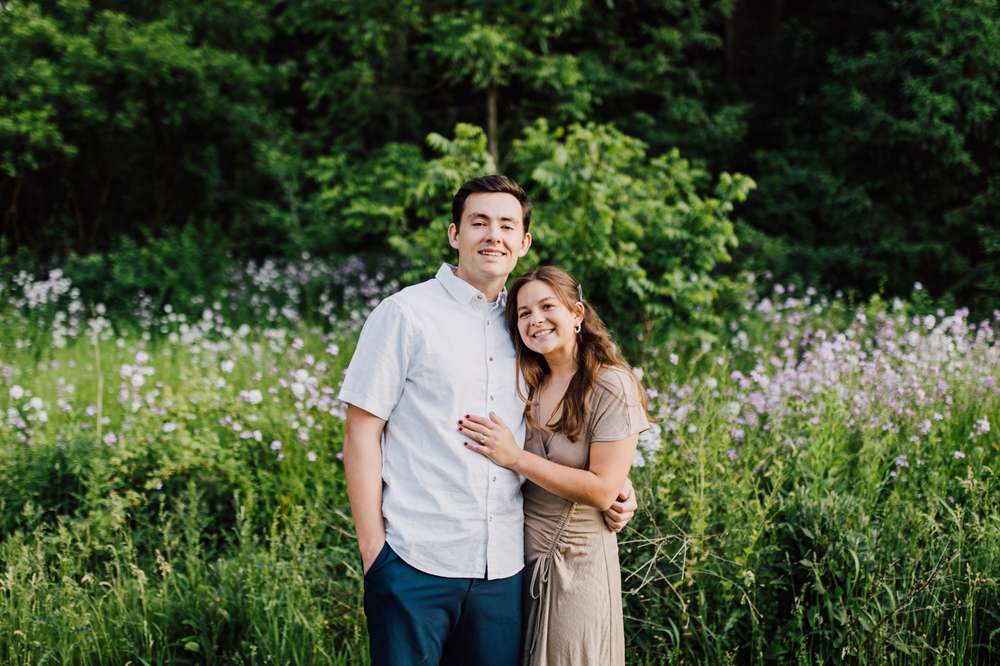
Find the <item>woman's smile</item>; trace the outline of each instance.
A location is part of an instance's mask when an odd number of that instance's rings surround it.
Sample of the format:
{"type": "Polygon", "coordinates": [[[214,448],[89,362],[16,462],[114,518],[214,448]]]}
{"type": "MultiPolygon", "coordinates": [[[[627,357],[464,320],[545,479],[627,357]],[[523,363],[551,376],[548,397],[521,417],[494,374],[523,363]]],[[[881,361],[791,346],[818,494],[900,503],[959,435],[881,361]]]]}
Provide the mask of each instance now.
{"type": "MultiPolygon", "coordinates": [[[[559,299],[552,287],[545,282],[536,280],[525,285],[517,294],[518,306],[518,328],[522,339],[528,348],[547,357],[554,355],[554,359],[563,356],[574,358],[576,343],[576,334],[575,327],[583,318],[583,313],[570,308],[559,299]]],[[[582,310],[582,306],[578,302],[576,306],[582,310]]]]}

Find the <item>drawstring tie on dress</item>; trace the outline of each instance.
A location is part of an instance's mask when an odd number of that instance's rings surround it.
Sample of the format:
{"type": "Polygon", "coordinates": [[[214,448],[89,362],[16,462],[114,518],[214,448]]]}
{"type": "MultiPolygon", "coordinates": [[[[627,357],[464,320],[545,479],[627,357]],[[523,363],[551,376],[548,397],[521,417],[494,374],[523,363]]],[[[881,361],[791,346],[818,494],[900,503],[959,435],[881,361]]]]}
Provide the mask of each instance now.
{"type": "Polygon", "coordinates": [[[532,641],[529,651],[529,655],[534,654],[542,624],[543,610],[545,603],[545,594],[547,590],[550,575],[552,559],[559,544],[559,539],[575,506],[575,502],[567,502],[560,520],[559,528],[553,538],[548,551],[536,561],[533,567],[529,591],[532,599],[538,601],[532,629],[532,641]]]}

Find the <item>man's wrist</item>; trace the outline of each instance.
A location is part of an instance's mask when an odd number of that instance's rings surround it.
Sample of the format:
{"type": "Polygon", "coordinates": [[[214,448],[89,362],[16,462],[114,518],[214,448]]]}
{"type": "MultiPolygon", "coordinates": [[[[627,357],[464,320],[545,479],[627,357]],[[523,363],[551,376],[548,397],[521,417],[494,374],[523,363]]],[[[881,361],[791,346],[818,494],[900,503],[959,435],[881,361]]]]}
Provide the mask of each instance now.
{"type": "Polygon", "coordinates": [[[359,534],[359,549],[366,553],[369,550],[380,550],[386,539],[384,531],[380,533],[374,533],[361,537],[359,534]]]}
{"type": "Polygon", "coordinates": [[[370,536],[365,539],[359,538],[359,548],[365,572],[369,568],[378,556],[387,541],[383,532],[381,538],[376,535],[370,536]]]}

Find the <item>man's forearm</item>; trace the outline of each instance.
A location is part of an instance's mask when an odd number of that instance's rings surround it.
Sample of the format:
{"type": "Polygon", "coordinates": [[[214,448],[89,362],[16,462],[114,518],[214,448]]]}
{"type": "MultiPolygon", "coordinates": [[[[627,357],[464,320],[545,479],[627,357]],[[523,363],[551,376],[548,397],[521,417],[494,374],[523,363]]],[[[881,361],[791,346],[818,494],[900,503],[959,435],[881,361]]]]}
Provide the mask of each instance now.
{"type": "Polygon", "coordinates": [[[381,430],[384,422],[360,410],[356,414],[353,407],[349,409],[344,445],[344,463],[349,499],[365,570],[371,565],[385,541],[385,535],[382,511],[382,458],[380,442],[381,430]]]}
{"type": "Polygon", "coordinates": [[[344,456],[347,485],[351,509],[354,519],[358,538],[360,544],[384,540],[384,526],[382,512],[381,452],[377,448],[374,454],[369,450],[357,450],[363,447],[358,447],[351,451],[353,447],[345,440],[344,456]]]}

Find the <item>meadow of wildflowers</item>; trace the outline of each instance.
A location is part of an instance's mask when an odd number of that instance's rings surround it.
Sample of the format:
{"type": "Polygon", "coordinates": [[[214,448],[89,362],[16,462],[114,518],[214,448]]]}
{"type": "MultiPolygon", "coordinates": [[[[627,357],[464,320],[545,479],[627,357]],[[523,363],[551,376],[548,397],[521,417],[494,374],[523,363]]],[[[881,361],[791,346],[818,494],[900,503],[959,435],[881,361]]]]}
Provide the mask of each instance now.
{"type": "Polygon", "coordinates": [[[1000,657],[1000,617],[996,586],[1000,563],[1000,524],[994,472],[1000,443],[992,426],[1000,415],[1000,355],[993,321],[968,322],[968,311],[920,313],[898,299],[851,307],[839,296],[831,302],[810,289],[799,295],[792,286],[766,284],[748,292],[743,313],[730,319],[730,339],[717,351],[706,345],[682,362],[676,354],[658,355],[645,374],[659,432],[642,440],[634,463],[641,467],[643,509],[634,534],[621,540],[628,575],[626,600],[634,643],[653,653],[658,646],[679,661],[687,655],[746,663],[996,663],[1000,657]]]}
{"type": "MultiPolygon", "coordinates": [[[[240,267],[218,291],[185,303],[156,302],[138,293],[129,312],[109,312],[99,303],[87,303],[57,270],[41,281],[22,273],[0,288],[0,663],[367,663],[359,559],[355,551],[341,463],[344,406],[335,398],[358,331],[369,310],[398,286],[387,269],[357,261],[338,266],[306,257],[299,265],[253,264],[240,267]]],[[[620,540],[630,663],[992,663],[1000,661],[1000,609],[996,588],[1000,554],[1000,522],[993,469],[999,456],[1000,364],[994,321],[970,322],[966,311],[930,311],[920,300],[854,304],[762,280],[746,285],[741,311],[728,313],[729,331],[699,348],[648,348],[637,372],[646,384],[656,424],[643,436],[632,469],[642,508],[620,540]]]]}
{"type": "Polygon", "coordinates": [[[358,575],[339,454],[345,411],[335,397],[348,359],[339,346],[350,344],[367,314],[397,283],[357,262],[337,267],[307,260],[297,266],[245,265],[219,293],[187,303],[155,303],[137,293],[133,311],[112,316],[101,303],[86,304],[57,270],[41,281],[22,273],[0,291],[5,302],[0,329],[3,422],[0,426],[0,663],[65,662],[123,664],[129,662],[361,663],[365,649],[359,610],[358,575]],[[300,315],[300,307],[310,307],[309,324],[300,315]]]}

